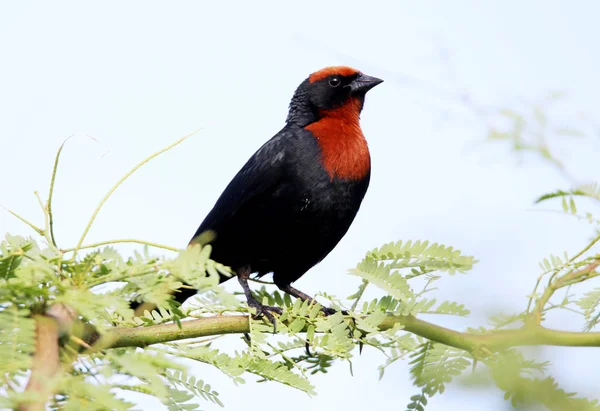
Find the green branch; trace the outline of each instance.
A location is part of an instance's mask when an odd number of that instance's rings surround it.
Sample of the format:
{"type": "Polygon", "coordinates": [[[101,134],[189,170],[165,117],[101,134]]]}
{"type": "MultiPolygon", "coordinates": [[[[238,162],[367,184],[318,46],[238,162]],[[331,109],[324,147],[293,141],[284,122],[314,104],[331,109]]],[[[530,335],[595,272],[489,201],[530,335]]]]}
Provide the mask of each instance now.
{"type": "Polygon", "coordinates": [[[104,347],[108,346],[114,348],[119,347],[136,346],[141,347],[154,344],[185,339],[237,333],[249,333],[249,317],[244,315],[234,315],[232,316],[215,316],[181,322],[181,327],[174,323],[144,327],[132,328],[117,328],[103,336],[98,343],[99,346],[104,347]]]}
{"type": "MultiPolygon", "coordinates": [[[[544,292],[537,302],[535,312],[535,321],[538,326],[541,323],[543,310],[546,305],[556,290],[576,283],[581,282],[593,277],[598,276],[598,272],[595,271],[598,266],[600,266],[600,261],[597,260],[578,270],[573,270],[554,280],[555,274],[550,279],[548,285],[544,292]]],[[[592,245],[599,240],[596,239],[592,245]]],[[[582,254],[581,252],[578,256],[582,254]]]]}
{"type": "MultiPolygon", "coordinates": [[[[484,356],[494,351],[516,346],[546,345],[582,347],[600,347],[600,332],[577,332],[561,331],[538,326],[528,326],[520,329],[496,331],[485,334],[471,334],[453,330],[419,319],[414,316],[395,316],[391,315],[378,326],[382,330],[390,329],[399,324],[403,326],[403,330],[436,342],[468,351],[475,356],[484,356]]],[[[181,322],[181,328],[176,324],[165,324],[146,327],[132,328],[118,328],[108,333],[101,338],[98,345],[103,348],[110,347],[143,347],[149,345],[184,339],[203,337],[227,334],[246,333],[250,332],[248,316],[242,315],[232,315],[230,316],[215,316],[181,322]]]]}

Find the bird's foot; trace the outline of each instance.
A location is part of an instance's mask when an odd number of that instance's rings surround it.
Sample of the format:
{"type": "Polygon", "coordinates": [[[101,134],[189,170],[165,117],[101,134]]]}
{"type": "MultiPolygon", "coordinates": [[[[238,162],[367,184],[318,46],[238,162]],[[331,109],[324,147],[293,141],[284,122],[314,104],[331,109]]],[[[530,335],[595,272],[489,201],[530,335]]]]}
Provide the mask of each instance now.
{"type": "Polygon", "coordinates": [[[280,307],[276,307],[264,305],[255,299],[248,299],[248,306],[255,309],[256,311],[254,318],[266,317],[272,324],[274,328],[274,333],[276,330],[276,320],[273,314],[281,315],[283,311],[280,307]]]}
{"type": "MultiPolygon", "coordinates": [[[[325,315],[326,316],[333,315],[339,311],[332,308],[328,307],[322,307],[321,310],[325,315]]],[[[348,315],[348,311],[344,310],[338,312],[340,312],[343,314],[341,315],[348,315]]]]}

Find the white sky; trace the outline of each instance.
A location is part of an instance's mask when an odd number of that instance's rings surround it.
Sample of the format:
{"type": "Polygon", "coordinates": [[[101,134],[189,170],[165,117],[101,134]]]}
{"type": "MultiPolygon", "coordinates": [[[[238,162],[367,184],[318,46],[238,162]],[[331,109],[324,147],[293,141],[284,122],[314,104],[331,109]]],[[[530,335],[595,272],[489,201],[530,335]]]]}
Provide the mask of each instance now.
{"type": "MultiPolygon", "coordinates": [[[[557,214],[532,211],[532,200],[541,193],[570,185],[555,169],[531,156],[519,164],[505,146],[482,144],[487,126],[439,94],[467,87],[480,104],[508,106],[542,98],[549,90],[568,90],[569,102],[557,111],[559,120],[581,110],[597,120],[599,8],[594,1],[514,1],[344,2],[302,1],[297,7],[281,2],[101,2],[0,2],[0,138],[3,154],[0,164],[0,203],[41,224],[40,213],[32,191],[39,190],[45,198],[54,155],[61,142],[70,135],[59,170],[54,206],[58,244],[66,248],[76,242],[98,201],[115,181],[142,158],[201,126],[202,132],[140,170],[106,204],[85,242],[134,237],[183,247],[231,177],[255,150],[282,127],[293,90],[310,73],[327,65],[348,64],[387,81],[368,94],[362,122],[373,156],[372,184],[354,226],[332,254],[295,284],[306,293],[325,291],[345,298],[359,282],[345,273],[371,248],[391,240],[426,239],[452,245],[481,260],[472,273],[445,281],[438,297],[463,302],[475,312],[469,320],[434,318],[437,323],[453,327],[482,324],[487,315],[498,310],[521,310],[539,272],[537,261],[552,253],[575,252],[590,234],[589,227],[557,214]],[[439,55],[440,47],[448,48],[455,78],[439,55]]],[[[199,367],[193,371],[219,391],[228,409],[267,410],[269,398],[276,402],[286,401],[286,411],[340,407],[349,411],[369,409],[402,409],[417,390],[411,386],[406,362],[391,368],[380,383],[376,368],[384,359],[368,351],[356,359],[353,378],[344,363],[313,379],[319,394],[314,398],[277,384],[247,384],[238,388],[209,367],[199,367]]],[[[544,348],[536,354],[553,361],[557,377],[566,390],[593,395],[600,356],[594,350],[544,348]]],[[[502,393],[496,390],[473,392],[452,384],[443,396],[432,399],[427,410],[503,410],[502,393]]],[[[585,139],[571,140],[558,147],[577,182],[598,181],[598,134],[585,139]]],[[[0,233],[31,234],[26,226],[0,210],[0,233]]],[[[580,326],[567,316],[553,318],[552,326],[577,330],[580,326]]],[[[161,409],[139,396],[143,409],[161,409]]],[[[220,409],[206,403],[204,410],[220,409]]]]}

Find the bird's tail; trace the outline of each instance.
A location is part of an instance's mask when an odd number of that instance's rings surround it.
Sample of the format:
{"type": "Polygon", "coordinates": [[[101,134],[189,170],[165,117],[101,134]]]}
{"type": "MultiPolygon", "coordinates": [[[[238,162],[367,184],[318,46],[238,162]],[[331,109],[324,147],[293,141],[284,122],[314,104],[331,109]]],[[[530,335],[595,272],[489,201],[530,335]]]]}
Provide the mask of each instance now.
{"type": "MultiPolygon", "coordinates": [[[[187,284],[185,282],[182,287],[173,293],[173,300],[181,305],[188,299],[196,295],[198,291],[187,284]]],[[[130,303],[130,308],[134,310],[137,316],[142,315],[146,310],[151,311],[155,309],[156,305],[151,303],[143,302],[144,301],[138,302],[134,301],[130,303]]],[[[220,274],[219,283],[220,284],[232,278],[234,276],[228,276],[220,274]]]]}
{"type": "MultiPolygon", "coordinates": [[[[199,229],[195,236],[190,241],[188,246],[199,244],[203,246],[210,243],[216,239],[216,233],[212,230],[204,230],[202,231],[199,229]]],[[[178,290],[173,295],[173,299],[181,305],[189,298],[197,294],[197,290],[184,283],[184,286],[178,290]]],[[[135,311],[136,315],[142,315],[145,310],[151,311],[155,309],[156,305],[151,303],[147,303],[142,301],[143,302],[131,302],[130,307],[135,311]]],[[[232,276],[227,276],[219,273],[219,284],[220,284],[232,278],[232,276]]]]}

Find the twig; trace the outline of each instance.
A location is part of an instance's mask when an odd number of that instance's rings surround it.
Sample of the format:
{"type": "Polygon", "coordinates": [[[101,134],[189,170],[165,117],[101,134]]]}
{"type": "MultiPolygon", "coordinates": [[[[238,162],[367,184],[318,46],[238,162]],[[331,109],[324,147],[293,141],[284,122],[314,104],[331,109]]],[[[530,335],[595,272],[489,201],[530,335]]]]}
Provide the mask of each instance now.
{"type": "Polygon", "coordinates": [[[44,234],[44,230],[40,228],[35,225],[11,210],[2,205],[0,205],[3,208],[8,212],[21,221],[30,227],[40,235],[43,236],[44,234]]]}
{"type": "MultiPolygon", "coordinates": [[[[80,250],[99,247],[101,246],[120,243],[132,243],[150,246],[171,251],[179,252],[183,250],[181,249],[161,244],[142,240],[134,239],[119,239],[115,240],[112,240],[94,243],[85,245],[78,248],[80,250]]],[[[73,248],[63,249],[62,252],[65,253],[72,252],[76,250],[74,246],[73,248]]]]}
{"type": "Polygon", "coordinates": [[[57,250],[55,246],[52,242],[50,235],[49,226],[49,217],[46,206],[44,204],[40,196],[38,191],[34,191],[34,193],[42,210],[42,212],[44,216],[44,229],[42,233],[43,236],[46,240],[49,246],[54,249],[57,250]]]}
{"type": "Polygon", "coordinates": [[[577,254],[568,261],[571,262],[572,262],[578,258],[590,249],[597,243],[600,241],[600,234],[592,240],[588,245],[577,254]]]}
{"type": "Polygon", "coordinates": [[[56,175],[59,162],[60,155],[62,151],[65,144],[72,136],[70,136],[66,139],[65,139],[59,148],[56,155],[52,174],[51,179],[48,198],[47,203],[47,212],[49,220],[49,225],[50,237],[53,245],[57,248],[57,245],[54,234],[53,227],[52,201],[54,189],[56,175]]]}
{"type": "MultiPolygon", "coordinates": [[[[556,290],[584,280],[590,277],[590,273],[594,272],[597,267],[600,266],[600,262],[596,261],[587,265],[584,268],[568,273],[554,281],[553,282],[554,276],[552,276],[546,289],[536,304],[535,315],[535,321],[537,325],[541,324],[542,313],[545,306],[556,290]]],[[[571,262],[583,253],[583,252],[572,258],[569,262],[571,262]]],[[[592,246],[590,244],[584,252],[592,246]]],[[[598,275],[597,272],[594,276],[598,275]]]]}
{"type": "MultiPolygon", "coordinates": [[[[555,282],[554,280],[561,270],[550,270],[546,271],[539,276],[533,291],[529,299],[529,302],[527,308],[527,314],[529,312],[532,302],[542,277],[552,271],[555,272],[549,277],[548,284],[541,297],[537,300],[534,312],[534,320],[537,325],[541,324],[541,320],[544,307],[556,290],[572,283],[568,283],[564,282],[576,278],[582,274],[586,274],[594,270],[598,265],[592,267],[593,263],[580,270],[566,274],[555,282]]],[[[596,244],[600,241],[600,233],[584,248],[566,262],[565,266],[572,264],[580,257],[592,248],[596,244]]]]}
{"type": "Polygon", "coordinates": [[[276,354],[281,356],[283,360],[290,364],[299,370],[301,374],[302,374],[304,378],[307,378],[306,372],[305,372],[304,368],[299,365],[299,364],[288,357],[283,350],[281,350],[269,343],[266,344],[276,353],[276,354]]]}
{"type": "Polygon", "coordinates": [[[369,283],[367,280],[363,279],[361,284],[359,287],[358,291],[352,296],[350,297],[355,298],[355,300],[350,309],[350,311],[355,311],[357,307],[360,300],[364,294],[365,291],[369,283]]]}
{"type": "Polygon", "coordinates": [[[579,270],[570,273],[560,278],[557,282],[557,288],[561,288],[584,280],[593,276],[591,275],[598,266],[600,266],[600,261],[596,261],[579,270]]]}
{"type": "Polygon", "coordinates": [[[84,230],[82,235],[73,251],[73,259],[75,259],[77,253],[82,246],[83,242],[100,210],[104,204],[121,184],[136,171],[141,167],[159,155],[167,151],[176,146],[199,131],[199,129],[195,131],[164,148],[156,152],[143,160],[134,167],[120,179],[117,182],[107,193],[102,199],[94,211],[84,230]]]}

